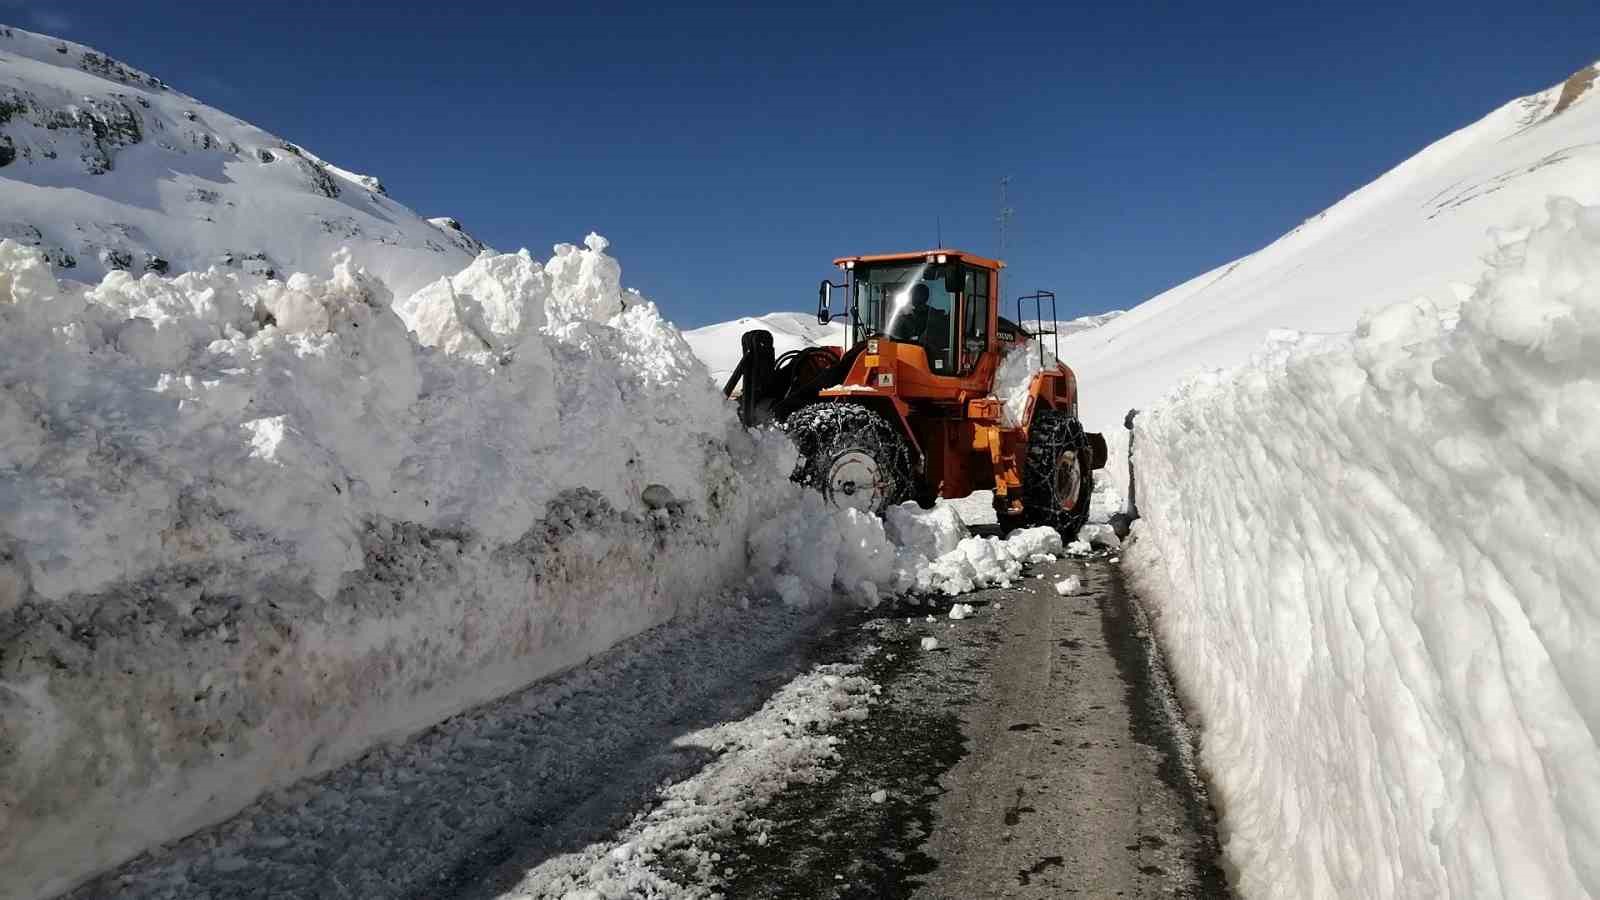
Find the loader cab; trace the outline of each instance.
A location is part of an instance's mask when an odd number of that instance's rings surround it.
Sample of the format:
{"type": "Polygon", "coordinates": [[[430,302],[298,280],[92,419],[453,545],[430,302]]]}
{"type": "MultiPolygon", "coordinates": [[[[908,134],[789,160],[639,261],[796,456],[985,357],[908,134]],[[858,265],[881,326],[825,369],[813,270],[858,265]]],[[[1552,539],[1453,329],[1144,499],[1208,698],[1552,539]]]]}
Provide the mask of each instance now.
{"type": "Polygon", "coordinates": [[[974,374],[985,352],[994,346],[998,273],[1002,263],[957,251],[941,249],[919,253],[842,258],[835,263],[846,272],[851,345],[874,339],[916,345],[925,355],[929,375],[961,378],[974,374]]]}

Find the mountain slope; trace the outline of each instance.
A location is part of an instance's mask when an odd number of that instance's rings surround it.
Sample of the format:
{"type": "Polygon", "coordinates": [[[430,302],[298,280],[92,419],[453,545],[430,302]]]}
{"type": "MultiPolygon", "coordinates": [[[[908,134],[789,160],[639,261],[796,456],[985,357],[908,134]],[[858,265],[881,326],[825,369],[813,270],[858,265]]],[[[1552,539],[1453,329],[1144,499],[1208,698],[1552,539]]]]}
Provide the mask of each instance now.
{"type": "Polygon", "coordinates": [[[439,277],[461,270],[484,246],[451,219],[425,220],[388,197],[379,179],[346,171],[283,139],[177,91],[159,79],[83,46],[0,24],[0,236],[42,249],[63,276],[92,283],[111,270],[178,274],[215,265],[263,275],[331,272],[331,256],[342,247],[402,296],[439,277]]]}
{"type": "Polygon", "coordinates": [[[1189,372],[1243,364],[1273,330],[1339,332],[1351,330],[1363,310],[1424,296],[1443,306],[1456,306],[1486,269],[1483,259],[1492,230],[1499,244],[1513,242],[1546,218],[1546,199],[1559,194],[1586,203],[1600,202],[1600,105],[1593,90],[1595,67],[1588,67],[1558,86],[1514,101],[1436,143],[1260,251],[1199,276],[1149,300],[1098,330],[1064,339],[1061,352],[1081,377],[1085,418],[1092,427],[1118,431],[1125,410],[1151,404],[1189,372]]]}
{"type": "Polygon", "coordinates": [[[741,337],[745,331],[760,328],[772,331],[775,354],[780,356],[788,351],[805,347],[843,344],[845,332],[845,320],[841,318],[828,325],[819,325],[814,314],[790,312],[775,312],[757,317],[746,317],[685,331],[684,336],[695,353],[718,380],[725,379],[737,365],[742,354],[741,337]]]}

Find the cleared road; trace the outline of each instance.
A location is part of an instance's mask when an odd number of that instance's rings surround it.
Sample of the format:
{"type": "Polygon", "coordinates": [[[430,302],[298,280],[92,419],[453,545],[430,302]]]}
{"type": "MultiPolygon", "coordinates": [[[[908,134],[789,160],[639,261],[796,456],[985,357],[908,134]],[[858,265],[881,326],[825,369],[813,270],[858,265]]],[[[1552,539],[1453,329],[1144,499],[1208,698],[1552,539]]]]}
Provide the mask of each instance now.
{"type": "Polygon", "coordinates": [[[1021,586],[962,597],[978,611],[966,621],[881,616],[857,623],[857,638],[837,634],[834,653],[849,654],[853,643],[875,643],[883,650],[868,657],[868,672],[884,686],[884,703],[848,739],[842,775],[827,784],[793,790],[769,815],[779,823],[769,848],[752,848],[729,897],[1227,897],[1210,805],[1190,763],[1191,746],[1155,647],[1117,569],[1107,562],[1061,562],[1042,567],[1021,586]],[[1054,582],[1078,574],[1084,588],[1072,596],[1058,596],[1054,582]],[[927,653],[918,646],[925,635],[939,639],[941,648],[927,653]]]}
{"type": "Polygon", "coordinates": [[[872,612],[795,611],[773,604],[714,608],[626,642],[582,667],[440,725],[404,745],[383,748],[333,773],[270,796],[236,818],[140,858],[75,890],[72,898],[445,898],[641,896],[632,884],[600,892],[519,889],[530,872],[557,869],[612,840],[631,820],[660,804],[660,789],[707,768],[727,750],[689,737],[717,724],[742,721],[817,663],[847,663],[872,683],[875,702],[828,732],[840,756],[808,776],[798,771],[776,799],[733,828],[700,821],[685,839],[714,852],[715,866],[674,869],[672,853],[658,858],[659,875],[676,881],[670,896],[743,898],[1226,897],[1209,805],[1189,763],[1189,743],[1153,647],[1113,565],[1064,560],[1041,568],[1021,585],[963,596],[975,615],[952,622],[947,600],[933,609],[896,606],[872,612]],[[1082,592],[1061,598],[1052,584],[1070,573],[1083,578],[1082,592]]]}

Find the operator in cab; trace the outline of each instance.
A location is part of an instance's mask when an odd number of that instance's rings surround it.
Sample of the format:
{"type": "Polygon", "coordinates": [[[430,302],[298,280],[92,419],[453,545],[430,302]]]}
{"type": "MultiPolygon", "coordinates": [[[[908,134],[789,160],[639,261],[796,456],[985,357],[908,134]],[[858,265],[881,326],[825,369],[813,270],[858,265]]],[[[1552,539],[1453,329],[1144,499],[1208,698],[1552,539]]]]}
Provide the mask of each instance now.
{"type": "Polygon", "coordinates": [[[910,289],[910,308],[897,313],[890,324],[889,336],[892,340],[911,342],[927,345],[931,337],[934,347],[942,346],[948,331],[948,313],[929,305],[930,290],[927,285],[919,282],[910,289]]]}

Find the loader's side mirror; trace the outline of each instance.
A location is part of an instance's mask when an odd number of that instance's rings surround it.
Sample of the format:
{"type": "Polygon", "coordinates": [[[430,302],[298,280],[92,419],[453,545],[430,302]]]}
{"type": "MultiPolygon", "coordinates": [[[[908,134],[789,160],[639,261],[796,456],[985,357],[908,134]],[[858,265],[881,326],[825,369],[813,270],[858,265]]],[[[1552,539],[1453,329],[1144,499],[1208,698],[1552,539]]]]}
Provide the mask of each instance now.
{"type": "Polygon", "coordinates": [[[819,286],[818,306],[817,317],[819,324],[826,325],[830,323],[832,317],[830,307],[832,283],[828,280],[823,278],[819,286]]]}

